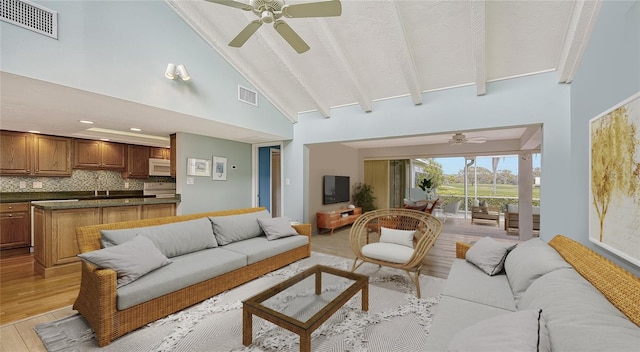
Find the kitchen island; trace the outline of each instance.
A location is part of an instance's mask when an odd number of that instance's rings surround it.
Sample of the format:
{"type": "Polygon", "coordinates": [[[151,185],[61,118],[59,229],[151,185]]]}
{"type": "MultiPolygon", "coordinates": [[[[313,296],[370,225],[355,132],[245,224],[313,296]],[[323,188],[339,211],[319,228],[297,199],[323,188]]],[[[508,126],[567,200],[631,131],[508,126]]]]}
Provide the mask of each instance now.
{"type": "Polygon", "coordinates": [[[119,198],[76,200],[48,201],[44,202],[32,201],[33,221],[34,271],[45,278],[72,272],[79,272],[81,263],[77,256],[79,252],[75,232],[75,227],[169,216],[176,215],[176,204],[180,202],[180,198],[178,194],[177,196],[162,198],[139,197],[135,198],[119,198]]]}

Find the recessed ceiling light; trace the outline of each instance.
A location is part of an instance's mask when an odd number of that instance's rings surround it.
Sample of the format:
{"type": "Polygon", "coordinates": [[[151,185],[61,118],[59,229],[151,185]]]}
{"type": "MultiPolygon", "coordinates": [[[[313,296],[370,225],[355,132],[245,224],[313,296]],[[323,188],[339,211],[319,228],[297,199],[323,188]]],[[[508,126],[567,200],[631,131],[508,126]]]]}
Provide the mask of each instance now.
{"type": "Polygon", "coordinates": [[[35,130],[30,130],[27,132],[32,133],[39,134],[42,132],[35,130]]]}
{"type": "Polygon", "coordinates": [[[92,121],[85,120],[81,120],[78,122],[85,124],[94,124],[94,122],[92,121]]]}
{"type": "Polygon", "coordinates": [[[138,132],[142,131],[142,129],[133,127],[129,129],[132,131],[138,132]]]}

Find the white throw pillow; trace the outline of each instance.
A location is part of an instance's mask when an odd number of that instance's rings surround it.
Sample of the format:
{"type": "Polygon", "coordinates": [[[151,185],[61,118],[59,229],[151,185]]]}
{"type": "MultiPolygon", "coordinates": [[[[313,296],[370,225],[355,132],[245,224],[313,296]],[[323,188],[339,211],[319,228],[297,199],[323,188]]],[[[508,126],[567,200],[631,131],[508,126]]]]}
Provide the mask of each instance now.
{"type": "Polygon", "coordinates": [[[132,239],[122,244],[86,253],[78,254],[78,257],[100,268],[113,269],[117,274],[117,287],[121,287],[134,281],[145,274],[163,266],[171,263],[154,244],[149,238],[142,236],[137,236],[132,239]]]}
{"type": "Polygon", "coordinates": [[[485,237],[473,245],[467,252],[465,257],[467,261],[475,265],[486,273],[491,276],[498,274],[503,270],[505,260],[508,254],[517,245],[512,243],[502,242],[497,241],[490,237],[485,237]]]}
{"type": "Polygon", "coordinates": [[[483,320],[460,331],[453,337],[448,347],[448,352],[462,352],[467,351],[479,352],[490,351],[547,352],[551,351],[549,336],[545,321],[542,315],[542,310],[523,310],[494,317],[489,319],[483,320]]]}
{"type": "Polygon", "coordinates": [[[381,227],[381,236],[379,242],[384,243],[391,243],[401,245],[408,247],[413,248],[413,241],[415,230],[399,230],[381,227]]]}

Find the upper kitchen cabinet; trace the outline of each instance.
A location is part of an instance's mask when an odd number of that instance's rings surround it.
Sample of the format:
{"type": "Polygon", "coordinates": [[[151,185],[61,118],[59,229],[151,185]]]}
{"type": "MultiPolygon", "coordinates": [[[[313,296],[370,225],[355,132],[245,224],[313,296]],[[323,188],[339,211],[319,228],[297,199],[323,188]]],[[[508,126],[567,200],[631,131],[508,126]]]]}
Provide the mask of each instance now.
{"type": "Polygon", "coordinates": [[[176,147],[177,143],[176,142],[176,134],[171,134],[170,137],[170,173],[171,177],[176,177],[176,164],[177,160],[176,147]]]}
{"type": "Polygon", "coordinates": [[[150,149],[156,149],[146,146],[128,145],[127,170],[122,174],[123,178],[149,178],[149,161],[150,149]]]}
{"type": "Polygon", "coordinates": [[[154,147],[150,147],[150,151],[149,156],[150,158],[159,159],[164,159],[169,160],[171,157],[171,153],[170,148],[154,147]]]}
{"type": "Polygon", "coordinates": [[[8,131],[0,131],[0,174],[5,175],[31,175],[31,156],[30,152],[32,141],[32,135],[28,133],[8,131]]]}
{"type": "Polygon", "coordinates": [[[34,137],[33,149],[34,153],[34,161],[33,174],[40,176],[71,176],[72,172],[71,159],[71,139],[67,138],[35,134],[34,137]]]}
{"type": "Polygon", "coordinates": [[[90,140],[74,139],[74,158],[73,167],[79,169],[122,170],[126,169],[126,157],[127,145],[123,144],[100,141],[90,140]]]}
{"type": "Polygon", "coordinates": [[[71,176],[72,171],[71,164],[71,139],[63,137],[59,137],[21,132],[5,131],[0,131],[1,141],[1,153],[0,174],[5,175],[44,176],[71,176]]]}

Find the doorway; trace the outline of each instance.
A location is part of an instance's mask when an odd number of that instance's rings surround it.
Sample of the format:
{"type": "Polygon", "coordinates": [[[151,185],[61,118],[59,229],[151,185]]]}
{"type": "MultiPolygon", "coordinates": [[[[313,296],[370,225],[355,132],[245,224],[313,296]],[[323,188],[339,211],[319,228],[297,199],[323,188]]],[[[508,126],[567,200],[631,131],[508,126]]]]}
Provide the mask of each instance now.
{"type": "Polygon", "coordinates": [[[282,202],[281,157],[281,149],[279,145],[271,145],[258,147],[257,174],[257,205],[265,208],[271,213],[272,217],[277,217],[281,216],[282,202]]]}

